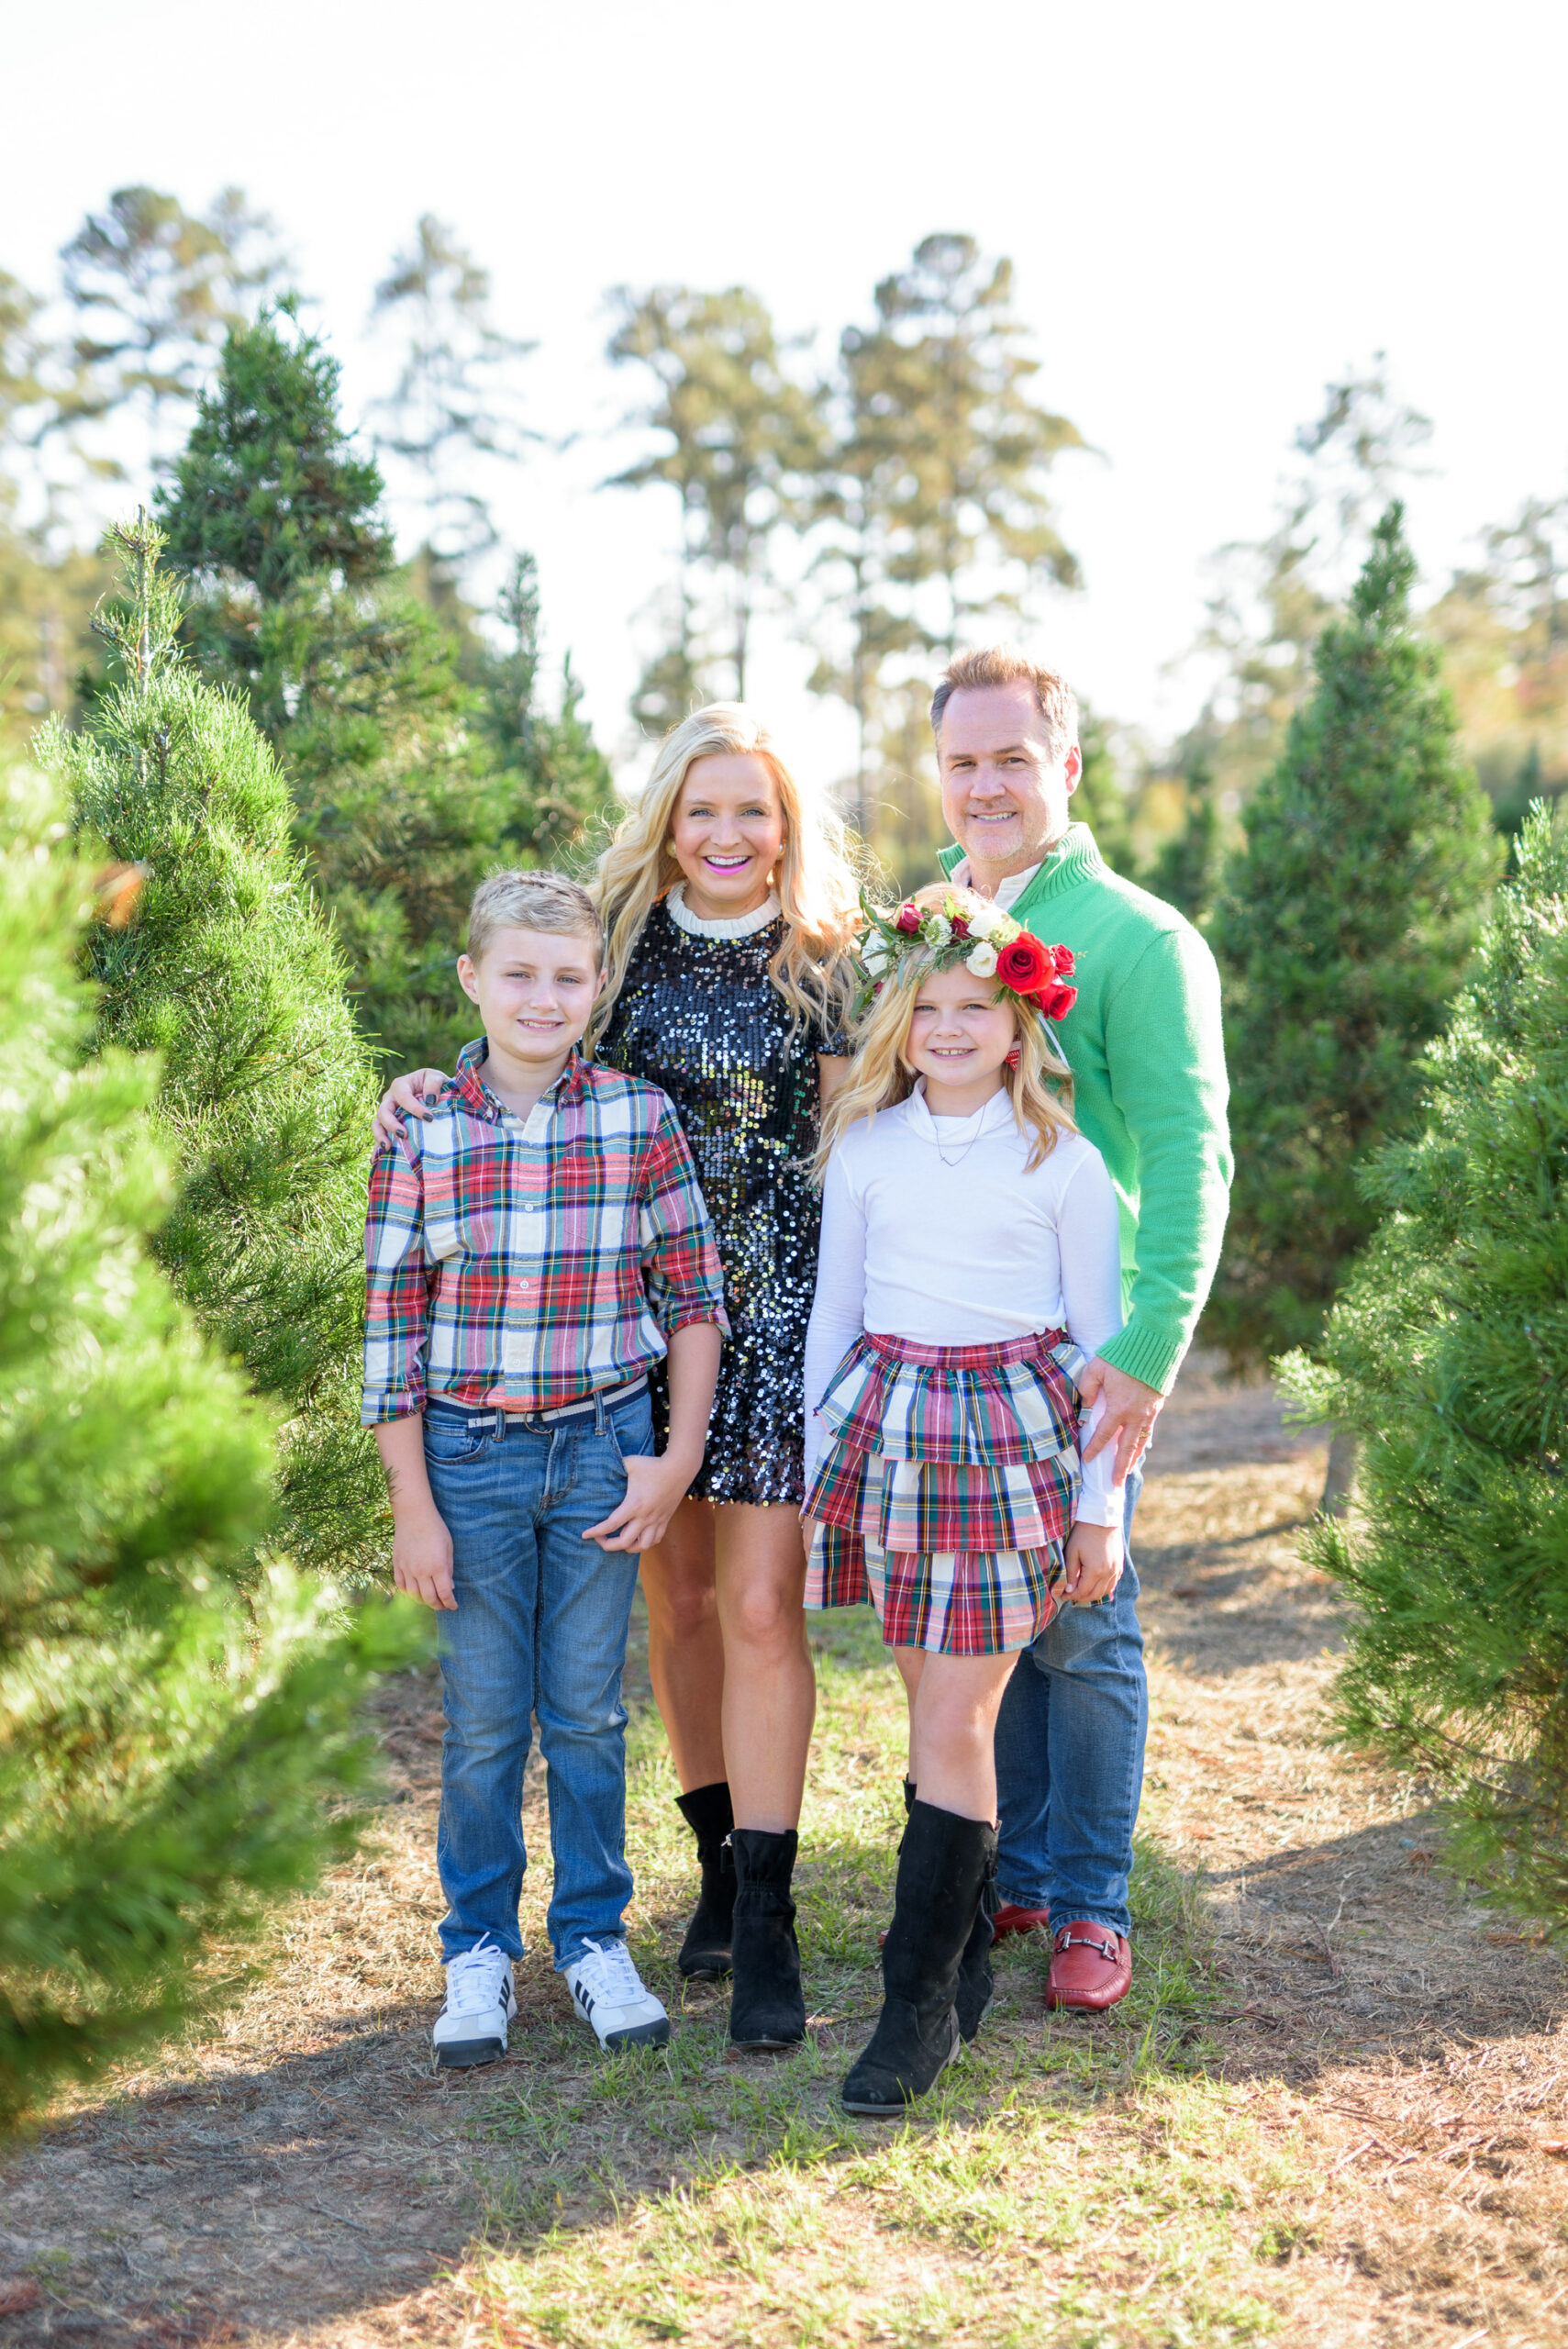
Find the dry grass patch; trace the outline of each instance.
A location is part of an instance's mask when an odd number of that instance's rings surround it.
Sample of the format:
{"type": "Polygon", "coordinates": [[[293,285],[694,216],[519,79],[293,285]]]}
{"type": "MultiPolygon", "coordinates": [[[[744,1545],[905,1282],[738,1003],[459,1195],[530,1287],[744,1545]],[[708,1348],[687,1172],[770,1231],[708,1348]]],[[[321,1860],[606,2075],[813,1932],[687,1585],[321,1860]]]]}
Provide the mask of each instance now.
{"type": "MultiPolygon", "coordinates": [[[[730,2055],[723,1990],[681,1992],[673,1960],[695,1873],[640,1662],[632,1664],[631,1841],[639,1883],[630,1932],[639,1961],[677,2019],[669,2051],[606,2060],[570,2014],[542,1939],[549,1864],[530,1876],[512,2058],[473,2076],[431,2075],[427,2030],[439,1993],[433,1851],[439,1728],[433,1675],[406,1675],[377,1698],[388,1795],[362,1857],[277,1920],[257,1949],[219,1954],[205,2021],[106,2091],[70,2099],[7,2166],[0,2206],[0,2281],[38,2282],[38,2306],[0,2316],[0,2343],[251,2344],[253,2349],[540,2349],[540,2344],[884,2343],[1178,2349],[1270,2338],[1305,2349],[1558,2349],[1568,2333],[1568,2072],[1561,1969],[1444,1875],[1441,1822],[1415,1786],[1378,1776],[1326,1744],[1319,1704],[1337,1642],[1333,1591],[1296,1564],[1296,1530],[1315,1500],[1322,1454],[1283,1429],[1266,1389],[1223,1389],[1198,1368],[1163,1420],[1138,1542],[1151,1647],[1152,1714],[1134,1995],[1107,2019],[1048,2017],[1043,1943],[1005,1950],[994,2020],[944,2092],[901,2127],[847,2121],[833,2095],[878,2006],[875,1935],[890,1907],[902,1773],[903,1699],[864,1615],[828,1623],[800,1886],[812,2022],[808,2047],[787,2060],[730,2055]]],[[[532,1848],[547,1851],[538,1769],[527,1792],[532,1848]]]]}

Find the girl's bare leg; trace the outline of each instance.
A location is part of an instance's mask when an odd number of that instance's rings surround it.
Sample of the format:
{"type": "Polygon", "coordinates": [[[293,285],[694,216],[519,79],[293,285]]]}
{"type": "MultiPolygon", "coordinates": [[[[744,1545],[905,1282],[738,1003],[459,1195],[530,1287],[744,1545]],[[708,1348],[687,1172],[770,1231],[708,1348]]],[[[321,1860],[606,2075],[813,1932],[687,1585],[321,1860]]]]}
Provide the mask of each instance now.
{"type": "Polygon", "coordinates": [[[908,1710],[906,1776],[917,1788],[918,1782],[915,1761],[915,1719],[916,1700],[927,1652],[921,1649],[895,1647],[892,1653],[905,1687],[908,1710]]]}
{"type": "Polygon", "coordinates": [[[975,1821],[995,1822],[995,1728],[1003,1696],[1018,1659],[1016,1654],[962,1656],[900,1649],[894,1651],[911,1698],[911,1774],[921,1802],[975,1821]]]}
{"type": "Polygon", "coordinates": [[[715,1555],[715,1506],[707,1501],[684,1499],[669,1523],[663,1542],[641,1554],[640,1574],[649,1616],[649,1668],[654,1697],[666,1731],[679,1784],[684,1793],[726,1779],[722,1722],[725,1679],[724,1648],[717,1601],[715,1555]]]}
{"type": "Polygon", "coordinates": [[[716,1510],[717,1604],[724,1645],[724,1750],[736,1825],[779,1834],[797,1827],[816,1702],[815,1675],[807,1641],[803,1601],[806,1566],[798,1512],[794,1507],[719,1504],[716,1510]]]}

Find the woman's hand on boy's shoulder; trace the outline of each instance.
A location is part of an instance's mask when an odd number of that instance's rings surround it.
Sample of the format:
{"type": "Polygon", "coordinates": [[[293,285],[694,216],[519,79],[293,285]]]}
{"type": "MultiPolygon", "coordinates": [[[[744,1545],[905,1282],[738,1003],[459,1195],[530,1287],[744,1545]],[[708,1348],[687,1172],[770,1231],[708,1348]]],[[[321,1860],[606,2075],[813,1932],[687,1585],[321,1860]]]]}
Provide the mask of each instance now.
{"type": "Polygon", "coordinates": [[[401,1130],[400,1112],[422,1121],[428,1119],[443,1087],[450,1082],[445,1073],[438,1069],[423,1068],[395,1079],[381,1098],[373,1122],[378,1145],[390,1145],[398,1139],[401,1130]]]}

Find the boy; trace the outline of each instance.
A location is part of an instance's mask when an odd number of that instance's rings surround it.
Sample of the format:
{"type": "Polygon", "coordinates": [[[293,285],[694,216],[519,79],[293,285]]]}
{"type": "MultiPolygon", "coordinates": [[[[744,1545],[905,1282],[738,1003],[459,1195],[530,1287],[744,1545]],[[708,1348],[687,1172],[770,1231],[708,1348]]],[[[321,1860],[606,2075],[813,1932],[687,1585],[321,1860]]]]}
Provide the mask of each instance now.
{"type": "Polygon", "coordinates": [[[506,2053],[525,1850],[518,1814],[534,1709],[545,1757],[555,1879],[548,1922],[556,1967],[602,2045],[666,2043],[669,2019],[638,1977],[620,1929],[632,1881],[624,1855],[624,1724],[620,1683],[639,1550],[657,1542],[701,1464],[725,1322],[720,1266],[693,1163],[670,1102],[657,1088],[585,1062],[578,1048],[605,981],[603,929],[586,891],[558,874],[497,874],[476,892],[458,974],[484,1024],[432,1116],[374,1160],[370,1185],[363,1421],[373,1428],[393,1495],[395,1583],[438,1610],[446,1721],[437,1863],[450,1909],[440,1928],[448,1990],[431,2037],[441,2066],[482,2065],[506,2053]],[[653,1452],[647,1369],[668,1352],[670,1442],[660,1458],[653,1452]]]}

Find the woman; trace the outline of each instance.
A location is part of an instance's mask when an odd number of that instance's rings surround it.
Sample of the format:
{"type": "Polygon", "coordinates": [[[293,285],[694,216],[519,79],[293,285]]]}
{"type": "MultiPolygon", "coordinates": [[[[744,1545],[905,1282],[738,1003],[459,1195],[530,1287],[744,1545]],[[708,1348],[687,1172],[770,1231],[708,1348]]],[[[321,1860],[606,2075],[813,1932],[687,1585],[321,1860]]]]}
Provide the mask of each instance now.
{"type": "MultiPolygon", "coordinates": [[[[591,886],[606,927],[606,981],[597,1056],[666,1090],[687,1133],[719,1243],[732,1337],[725,1350],[703,1469],[659,1546],[642,1555],[652,1684],[682,1787],[681,1809],[697,1839],[704,1888],[678,1961],[687,1976],[734,1972],[730,2034],[736,2046],[793,2046],[805,2036],[805,2011],[790,1886],[816,1690],[803,1610],[803,1354],[814,1286],[820,1209],[808,1173],[821,1107],[843,1072],[844,953],[856,929],[856,883],[828,820],[806,804],[764,729],[739,704],[697,710],[666,738],[648,783],[601,859],[591,886]]],[[[417,1115],[440,1074],[425,1070],[395,1085],[385,1102],[417,1115]]]]}

